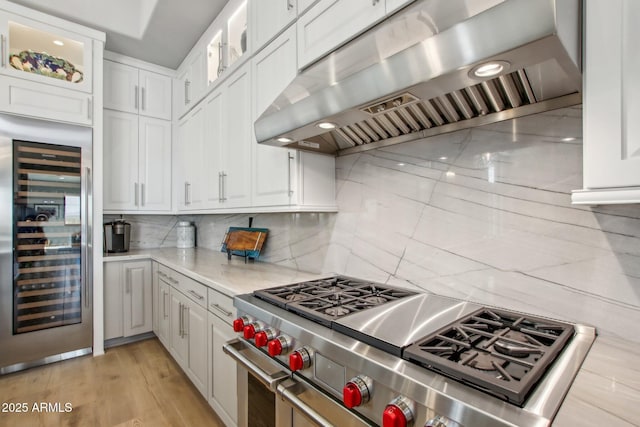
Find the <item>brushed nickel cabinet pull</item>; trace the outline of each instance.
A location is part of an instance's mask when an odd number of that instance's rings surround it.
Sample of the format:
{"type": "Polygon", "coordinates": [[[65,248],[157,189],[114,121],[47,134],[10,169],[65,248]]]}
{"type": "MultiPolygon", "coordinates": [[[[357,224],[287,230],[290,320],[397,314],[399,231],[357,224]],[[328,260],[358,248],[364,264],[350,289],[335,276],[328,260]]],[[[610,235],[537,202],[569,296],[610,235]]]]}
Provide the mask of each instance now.
{"type": "Polygon", "coordinates": [[[293,9],[294,6],[292,1],[291,0],[287,0],[287,10],[289,10],[293,9]]]}
{"type": "Polygon", "coordinates": [[[139,89],[137,85],[135,85],[135,88],[134,93],[135,91],[134,100],[134,108],[137,110],[139,107],[139,89]]]}
{"type": "Polygon", "coordinates": [[[145,108],[146,102],[145,98],[146,98],[145,88],[143,86],[141,89],[141,108],[143,111],[147,108],[145,108]]]}
{"type": "Polygon", "coordinates": [[[165,319],[169,317],[168,316],[166,306],[166,302],[167,292],[165,291],[163,291],[163,316],[165,319]]]}
{"type": "Polygon", "coordinates": [[[146,203],[145,202],[146,197],[145,196],[145,184],[143,183],[140,184],[141,189],[140,193],[141,199],[141,205],[142,207],[145,206],[146,203]]]}
{"type": "Polygon", "coordinates": [[[219,311],[228,317],[231,317],[233,313],[224,309],[220,305],[215,303],[211,303],[210,306],[215,309],[219,311]]]}
{"type": "Polygon", "coordinates": [[[200,300],[203,300],[204,298],[203,296],[192,290],[188,290],[189,293],[195,297],[200,300]]]}

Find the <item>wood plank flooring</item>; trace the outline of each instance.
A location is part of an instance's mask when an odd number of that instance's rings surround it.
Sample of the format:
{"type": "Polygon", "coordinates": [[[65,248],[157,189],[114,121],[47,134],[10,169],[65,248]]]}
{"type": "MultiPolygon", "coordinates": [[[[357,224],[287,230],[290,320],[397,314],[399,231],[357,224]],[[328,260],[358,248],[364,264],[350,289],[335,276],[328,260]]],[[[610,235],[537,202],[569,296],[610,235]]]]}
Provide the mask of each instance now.
{"type": "Polygon", "coordinates": [[[156,338],[108,349],[103,357],[86,356],[0,377],[0,427],[97,426],[113,427],[136,426],[171,427],[180,426],[224,426],[222,422],[158,340],[156,338]],[[34,409],[34,403],[39,407],[41,401],[49,406],[48,411],[40,412],[34,409]],[[27,413],[15,413],[15,404],[27,405],[27,413]],[[71,404],[71,411],[65,413],[65,404],[71,404]]]}

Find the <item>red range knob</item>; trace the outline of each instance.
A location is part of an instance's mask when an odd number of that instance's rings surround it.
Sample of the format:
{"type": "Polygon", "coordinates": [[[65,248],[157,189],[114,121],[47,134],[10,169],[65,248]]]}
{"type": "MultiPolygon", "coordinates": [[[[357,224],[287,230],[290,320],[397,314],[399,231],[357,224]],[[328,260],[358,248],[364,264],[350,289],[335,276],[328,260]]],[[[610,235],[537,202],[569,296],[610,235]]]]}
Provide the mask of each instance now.
{"type": "Polygon", "coordinates": [[[255,327],[253,324],[249,324],[249,325],[244,326],[243,334],[245,339],[253,339],[255,336],[256,332],[255,327]]]}
{"type": "Polygon", "coordinates": [[[290,339],[282,335],[268,342],[268,351],[269,355],[273,357],[278,356],[288,351],[290,347],[290,339]]]}
{"type": "Polygon", "coordinates": [[[358,387],[354,383],[350,382],[344,386],[343,391],[343,401],[346,407],[350,409],[362,405],[362,395],[358,387]]]}
{"type": "Polygon", "coordinates": [[[310,367],[310,354],[306,348],[303,347],[296,350],[290,355],[289,360],[289,366],[292,371],[296,371],[310,367]]]}
{"type": "Polygon", "coordinates": [[[263,347],[267,345],[268,341],[268,337],[266,332],[262,331],[255,334],[255,345],[258,347],[263,347]]]}
{"type": "Polygon", "coordinates": [[[255,321],[244,325],[243,333],[244,337],[244,338],[248,340],[254,338],[256,334],[257,333],[262,331],[265,330],[265,324],[259,321],[255,321]]]}
{"type": "Polygon", "coordinates": [[[274,339],[268,343],[268,352],[270,356],[274,357],[282,354],[282,346],[281,342],[277,339],[274,339]]]}
{"type": "Polygon", "coordinates": [[[372,380],[366,376],[358,375],[346,383],[343,389],[343,402],[347,408],[351,408],[359,406],[369,401],[371,389],[373,384],[372,380]]]}
{"type": "Polygon", "coordinates": [[[394,405],[390,405],[385,408],[383,415],[383,427],[407,427],[407,421],[405,416],[402,410],[398,407],[394,405]]]}
{"type": "Polygon", "coordinates": [[[245,325],[245,321],[247,320],[244,316],[239,318],[238,318],[233,321],[233,328],[234,332],[243,332],[244,327],[245,325]]]}
{"type": "Polygon", "coordinates": [[[383,427],[405,427],[413,422],[413,412],[410,407],[411,403],[408,399],[400,396],[396,398],[387,405],[383,413],[382,422],[383,427]]]}

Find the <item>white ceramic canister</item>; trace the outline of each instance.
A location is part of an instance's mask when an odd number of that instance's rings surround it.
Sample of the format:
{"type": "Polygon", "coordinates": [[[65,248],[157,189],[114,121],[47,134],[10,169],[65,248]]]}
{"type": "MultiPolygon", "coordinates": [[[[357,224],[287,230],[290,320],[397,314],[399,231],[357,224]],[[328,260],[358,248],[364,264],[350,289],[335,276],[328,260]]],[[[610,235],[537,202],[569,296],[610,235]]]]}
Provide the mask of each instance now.
{"type": "Polygon", "coordinates": [[[176,227],[176,231],[177,237],[176,244],[177,248],[193,248],[195,244],[195,228],[190,222],[186,221],[179,221],[176,227]]]}

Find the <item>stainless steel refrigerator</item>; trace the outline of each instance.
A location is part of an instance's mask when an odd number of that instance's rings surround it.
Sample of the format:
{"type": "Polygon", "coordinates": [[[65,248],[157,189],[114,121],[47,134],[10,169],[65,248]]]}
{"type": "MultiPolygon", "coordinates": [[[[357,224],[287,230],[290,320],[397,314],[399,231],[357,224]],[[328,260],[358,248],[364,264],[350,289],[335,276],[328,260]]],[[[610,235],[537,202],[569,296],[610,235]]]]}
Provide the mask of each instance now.
{"type": "Polygon", "coordinates": [[[92,349],[92,247],[91,242],[92,224],[92,129],[83,127],[0,114],[0,375],[29,367],[90,353],[92,349]]]}

